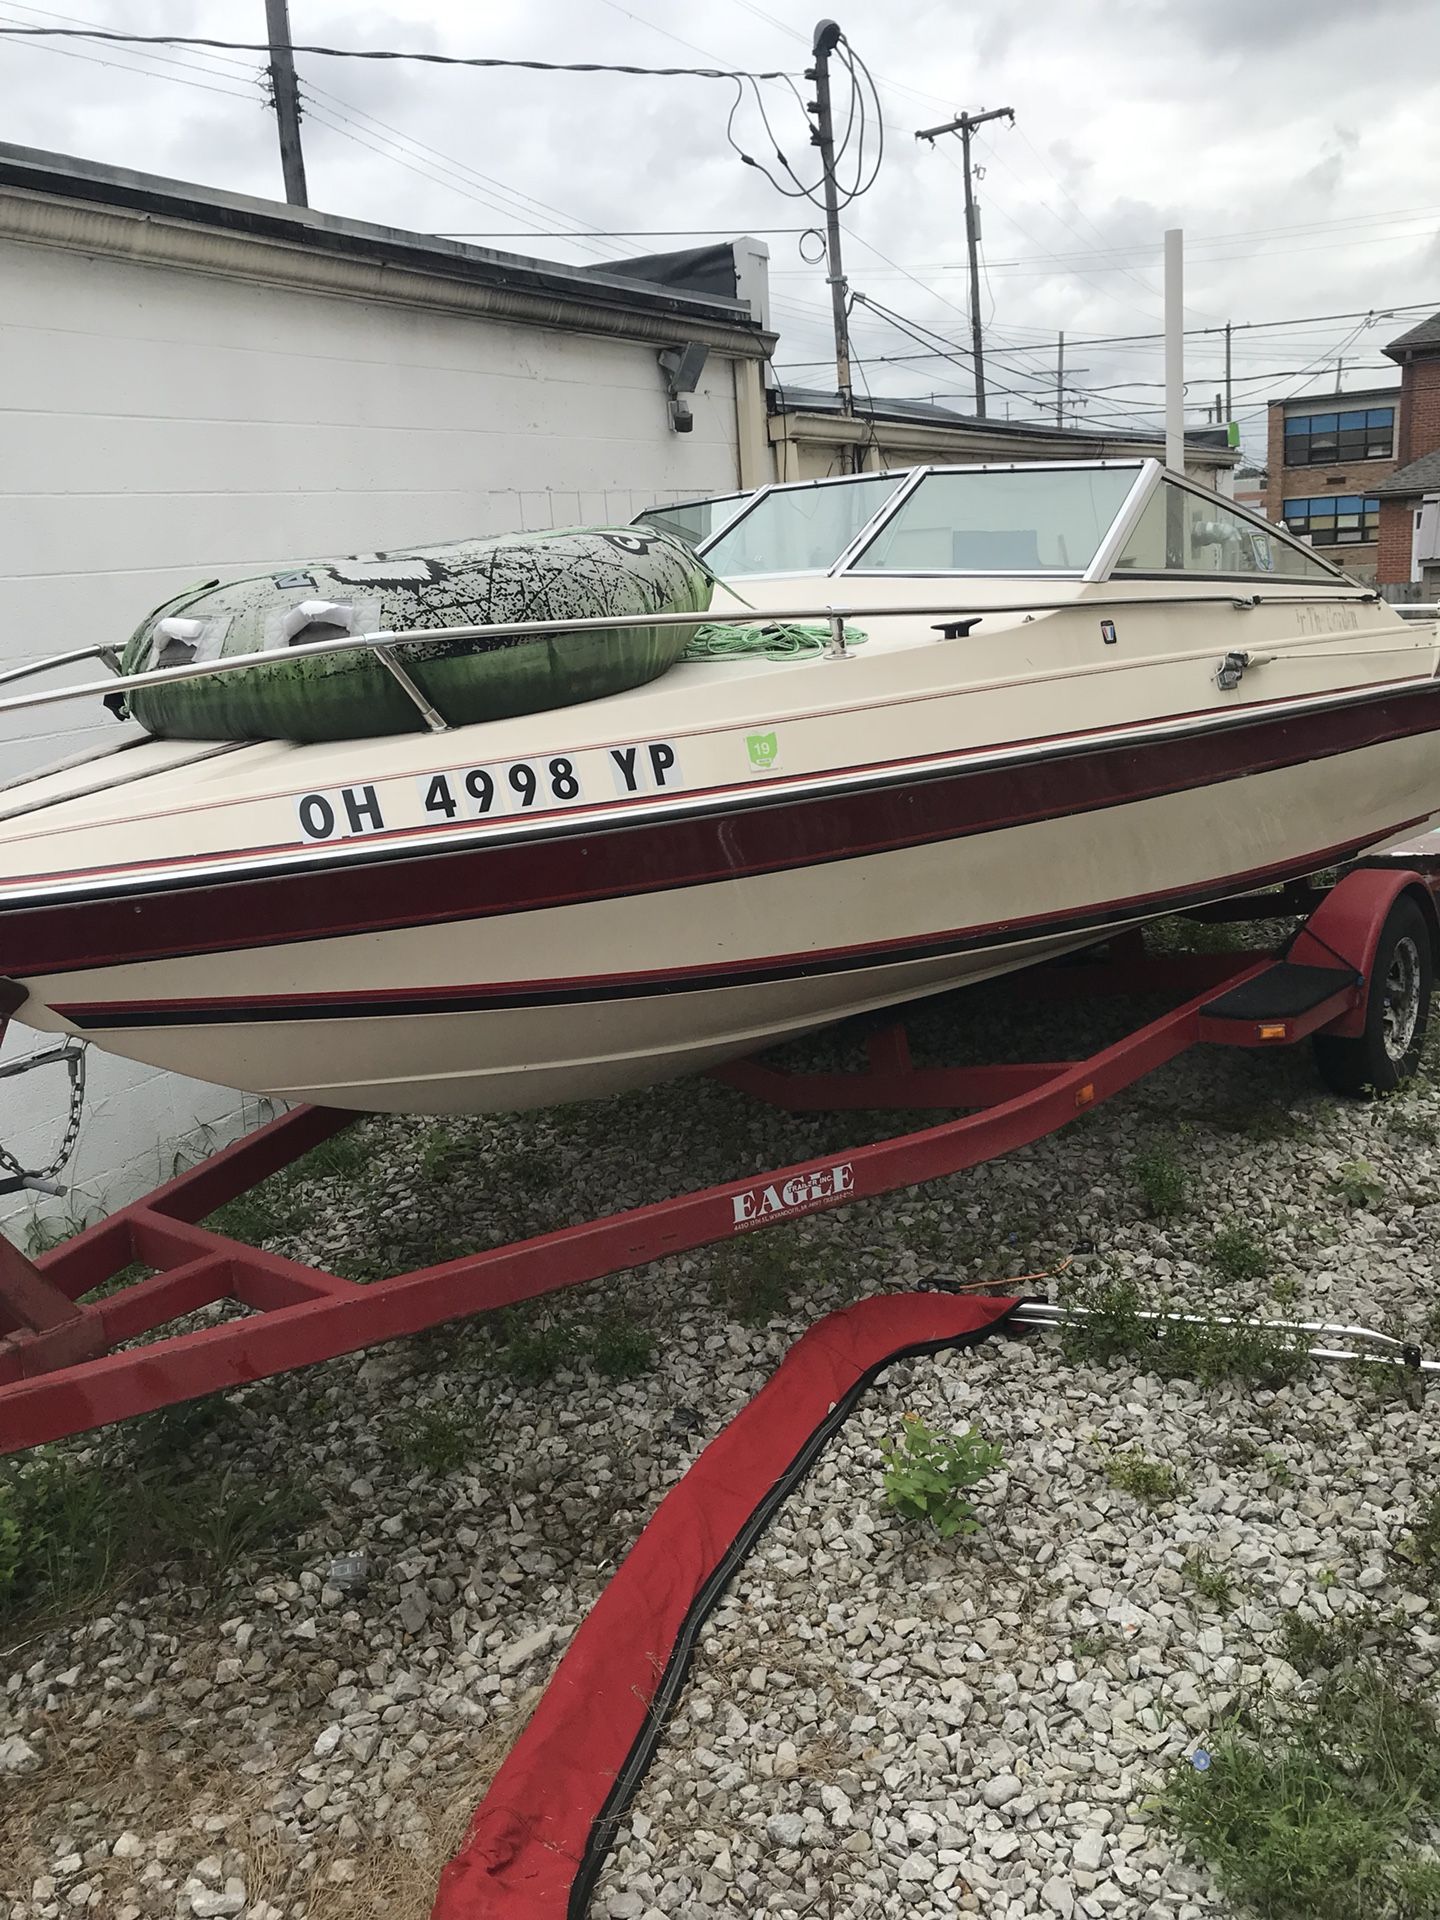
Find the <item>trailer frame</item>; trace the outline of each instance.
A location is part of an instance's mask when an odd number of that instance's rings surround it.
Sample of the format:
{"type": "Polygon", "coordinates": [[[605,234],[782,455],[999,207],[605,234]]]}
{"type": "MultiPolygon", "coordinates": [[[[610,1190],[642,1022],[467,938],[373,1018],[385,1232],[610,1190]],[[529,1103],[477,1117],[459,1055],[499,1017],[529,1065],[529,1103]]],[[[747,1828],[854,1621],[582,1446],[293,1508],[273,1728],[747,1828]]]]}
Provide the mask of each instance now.
{"type": "Polygon", "coordinates": [[[0,1454],[16,1452],[178,1402],[295,1370],[437,1325],[587,1283],[637,1265],[972,1167],[1048,1135],[1201,1043],[1259,1048],[1362,1033],[1377,990],[1376,949],[1390,911],[1403,896],[1422,907],[1433,965],[1439,931],[1440,857],[1415,851],[1358,862],[1328,888],[1297,888],[1217,905],[1212,918],[1305,916],[1279,952],[1148,954],[1139,928],[1092,954],[1014,976],[1019,988],[1045,998],[1076,999],[1099,993],[1179,992],[1180,1003],[1084,1058],[962,1067],[915,1066],[902,1021],[872,1032],[863,1073],[789,1073],[755,1059],[714,1069],[720,1082],[789,1112],[850,1110],[945,1111],[953,1116],[852,1149],[732,1180],[374,1282],[362,1284],[247,1244],[204,1223],[217,1210],[361,1117],[315,1106],[289,1111],[32,1261],[0,1235],[0,1454]],[[243,1310],[238,1316],[166,1333],[169,1323],[221,1301],[243,1310]],[[105,1292],[135,1262],[154,1271],[105,1292]]]}

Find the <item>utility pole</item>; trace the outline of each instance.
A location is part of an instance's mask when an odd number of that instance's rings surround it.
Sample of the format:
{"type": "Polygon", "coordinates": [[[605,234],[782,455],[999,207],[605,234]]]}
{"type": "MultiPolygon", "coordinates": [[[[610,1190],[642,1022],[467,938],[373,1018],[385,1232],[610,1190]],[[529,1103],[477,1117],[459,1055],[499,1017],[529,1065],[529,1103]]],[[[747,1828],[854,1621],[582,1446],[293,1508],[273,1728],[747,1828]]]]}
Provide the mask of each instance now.
{"type": "Polygon", "coordinates": [[[1056,373],[1055,415],[1057,427],[1063,428],[1064,423],[1063,410],[1064,382],[1064,333],[1062,329],[1058,336],[1057,366],[1056,373]]]}
{"type": "Polygon", "coordinates": [[[281,159],[286,199],[289,204],[302,207],[309,206],[300,133],[300,114],[297,84],[292,52],[288,0],[264,0],[270,55],[269,69],[274,106],[278,121],[281,159]]]}
{"type": "Polygon", "coordinates": [[[940,135],[959,131],[962,141],[966,212],[966,233],[969,270],[972,346],[976,413],[979,418],[986,417],[986,404],[978,266],[979,226],[973,191],[973,175],[971,157],[971,137],[974,129],[993,120],[1004,117],[1014,122],[1014,111],[1008,107],[975,114],[962,113],[943,125],[917,131],[915,138],[933,141],[940,135]]]}
{"type": "Polygon", "coordinates": [[[1224,330],[1225,347],[1224,364],[1225,406],[1225,419],[1227,423],[1234,419],[1232,388],[1232,324],[1227,320],[1224,330]]]}
{"type": "Polygon", "coordinates": [[[827,241],[827,276],[831,293],[838,391],[843,415],[853,415],[853,395],[848,335],[847,288],[842,262],[829,65],[830,57],[842,35],[835,21],[823,18],[816,26],[812,47],[814,66],[804,76],[815,83],[815,100],[807,108],[817,121],[810,140],[819,150],[822,162],[827,241]]]}

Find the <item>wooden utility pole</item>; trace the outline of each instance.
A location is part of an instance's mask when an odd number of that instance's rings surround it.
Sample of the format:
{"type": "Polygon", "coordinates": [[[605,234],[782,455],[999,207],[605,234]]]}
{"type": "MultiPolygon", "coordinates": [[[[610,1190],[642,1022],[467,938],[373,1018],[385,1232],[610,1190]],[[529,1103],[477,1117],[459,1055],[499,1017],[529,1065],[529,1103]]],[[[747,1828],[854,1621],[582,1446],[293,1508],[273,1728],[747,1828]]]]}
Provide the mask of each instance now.
{"type": "Polygon", "coordinates": [[[1227,423],[1234,419],[1232,388],[1232,323],[1227,320],[1224,331],[1225,345],[1224,375],[1225,389],[1225,418],[1227,423]]]}
{"type": "Polygon", "coordinates": [[[842,265],[829,61],[842,33],[835,21],[823,18],[816,26],[812,46],[814,65],[804,76],[815,83],[815,99],[809,109],[817,122],[810,138],[821,154],[827,242],[827,276],[831,294],[838,392],[843,415],[853,415],[853,396],[848,333],[848,289],[842,265]]]}
{"type": "Polygon", "coordinates": [[[289,204],[304,207],[309,206],[300,133],[300,114],[287,0],[265,0],[267,31],[270,53],[269,69],[274,107],[277,115],[281,158],[286,199],[289,204]]]}
{"type": "Polygon", "coordinates": [[[1064,422],[1063,406],[1064,396],[1064,333],[1062,329],[1058,336],[1055,406],[1056,410],[1056,426],[1063,428],[1064,422]]]}
{"type": "Polygon", "coordinates": [[[928,129],[918,130],[915,137],[933,142],[940,135],[958,131],[962,140],[966,214],[966,232],[969,273],[973,367],[976,415],[981,418],[986,417],[986,404],[978,264],[979,227],[973,192],[973,175],[971,157],[971,138],[973,130],[990,121],[1005,117],[1014,122],[1014,111],[1007,107],[975,114],[962,113],[948,123],[928,129]]]}

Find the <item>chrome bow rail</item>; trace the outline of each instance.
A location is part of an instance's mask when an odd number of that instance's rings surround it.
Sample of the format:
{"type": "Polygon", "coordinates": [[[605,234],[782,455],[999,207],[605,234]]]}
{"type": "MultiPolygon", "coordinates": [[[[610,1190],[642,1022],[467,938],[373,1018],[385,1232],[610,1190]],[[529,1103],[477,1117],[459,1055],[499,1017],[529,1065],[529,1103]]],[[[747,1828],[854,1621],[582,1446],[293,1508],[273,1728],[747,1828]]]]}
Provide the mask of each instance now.
{"type": "MultiPolygon", "coordinates": [[[[1133,608],[1207,605],[1245,612],[1265,603],[1375,605],[1378,597],[1367,589],[1309,594],[1241,592],[1232,589],[1216,593],[1075,597],[974,606],[958,601],[927,605],[833,605],[763,609],[745,608],[415,628],[340,636],[120,676],[124,692],[246,670],[287,661],[363,650],[376,654],[410,698],[428,727],[439,732],[449,728],[397,656],[396,649],[448,640],[490,640],[617,631],[640,627],[696,628],[710,624],[756,626],[803,621],[824,622],[831,631],[824,658],[853,657],[845,635],[846,625],[883,618],[931,618],[957,629],[1000,615],[1023,615],[1090,607],[1112,613],[1133,608]]],[[[118,683],[111,679],[0,699],[0,715],[79,699],[115,700],[118,683]]],[[[1,685],[91,659],[100,659],[118,676],[119,661],[114,647],[100,645],[52,656],[0,675],[1,685]]],[[[1306,635],[1272,644],[1281,649],[1355,637],[1354,629],[1335,635],[1306,635]]],[[[1125,660],[1134,667],[1177,656],[1125,660]]],[[[952,638],[937,626],[936,641],[952,638]]]]}

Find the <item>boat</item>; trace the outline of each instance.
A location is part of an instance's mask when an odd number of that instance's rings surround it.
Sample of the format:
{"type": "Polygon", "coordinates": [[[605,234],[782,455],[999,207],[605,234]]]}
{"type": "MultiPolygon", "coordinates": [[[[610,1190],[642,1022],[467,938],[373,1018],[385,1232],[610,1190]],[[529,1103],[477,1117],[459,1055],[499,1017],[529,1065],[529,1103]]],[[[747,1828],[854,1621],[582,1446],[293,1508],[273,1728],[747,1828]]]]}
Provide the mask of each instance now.
{"type": "MultiPolygon", "coordinates": [[[[138,1060],[255,1093],[352,1109],[426,1113],[511,1110],[604,1095],[711,1067],[856,1014],[1030,966],[1166,914],[1282,883],[1411,837],[1440,812],[1440,648],[1434,623],[1410,623],[1295,537],[1148,460],[919,468],[760,488],[696,547],[717,578],[710,617],[749,631],[819,624],[814,644],[727,648],[600,699],[479,722],[324,742],[138,739],[0,792],[0,1012],[138,1060]]],[[[307,639],[296,652],[374,647],[402,660],[437,630],[307,639]]],[[[184,663],[126,679],[127,699],[161,677],[249,671],[254,656],[184,663]]],[[[114,680],[9,697],[1,711],[113,693],[114,680]]],[[[520,623],[445,629],[453,638],[525,637],[520,623]]]]}

